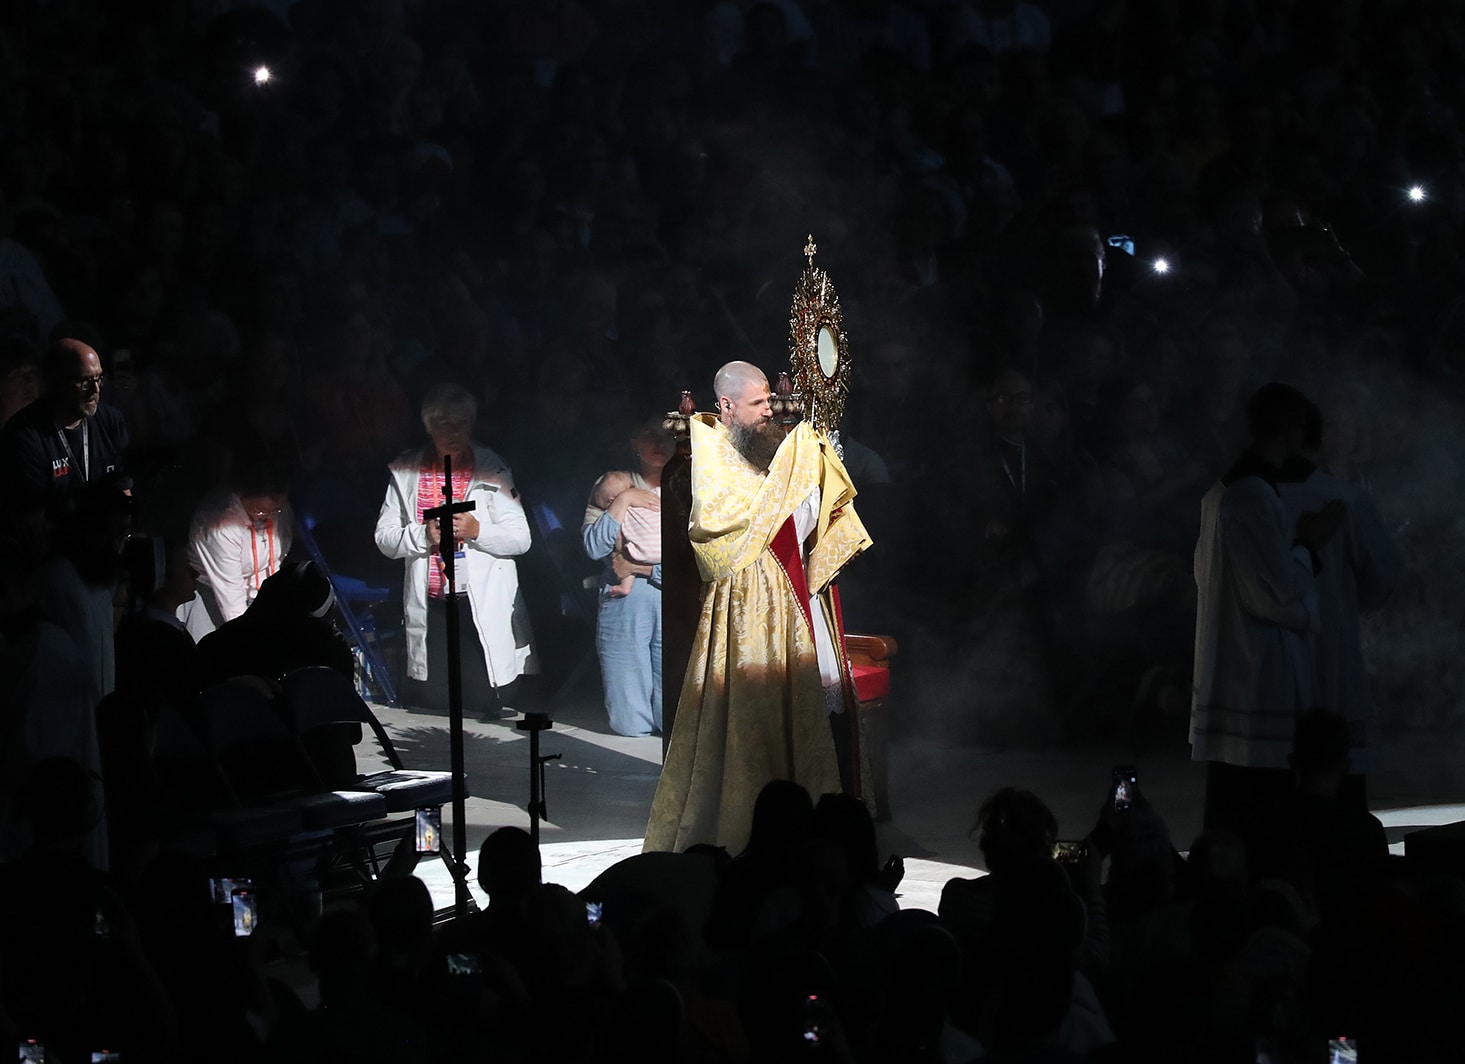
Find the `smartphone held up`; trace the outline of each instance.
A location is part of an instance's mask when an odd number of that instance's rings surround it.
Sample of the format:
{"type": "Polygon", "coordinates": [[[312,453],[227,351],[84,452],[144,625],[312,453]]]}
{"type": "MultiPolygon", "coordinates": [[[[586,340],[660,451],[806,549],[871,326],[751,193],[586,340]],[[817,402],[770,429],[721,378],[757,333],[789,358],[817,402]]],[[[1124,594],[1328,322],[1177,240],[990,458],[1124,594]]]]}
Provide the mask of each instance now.
{"type": "Polygon", "coordinates": [[[1111,771],[1111,801],[1114,812],[1122,812],[1131,808],[1137,798],[1137,769],[1131,765],[1116,765],[1111,771]]]}
{"type": "Polygon", "coordinates": [[[429,808],[420,808],[416,811],[415,828],[415,851],[420,854],[437,854],[441,852],[441,811],[439,806],[429,808]]]}
{"type": "Polygon", "coordinates": [[[231,895],[234,933],[236,937],[244,937],[252,935],[256,928],[258,920],[257,899],[252,889],[235,889],[231,895]]]}

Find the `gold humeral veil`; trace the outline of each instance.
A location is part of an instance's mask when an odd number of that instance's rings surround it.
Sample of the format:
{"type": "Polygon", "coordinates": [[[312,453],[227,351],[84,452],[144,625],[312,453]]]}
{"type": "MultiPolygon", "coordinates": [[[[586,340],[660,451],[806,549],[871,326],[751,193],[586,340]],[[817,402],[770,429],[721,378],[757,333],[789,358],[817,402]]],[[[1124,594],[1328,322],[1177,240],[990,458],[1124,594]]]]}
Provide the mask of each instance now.
{"type": "Polygon", "coordinates": [[[737,452],[725,427],[711,414],[699,414],[690,421],[692,502],[690,538],[704,584],[699,625],[679,699],[672,736],[649,819],[645,850],[681,850],[696,843],[713,843],[738,853],[747,842],[755,799],[767,781],[783,778],[798,781],[815,797],[840,790],[840,779],[811,627],[772,544],[796,510],[817,487],[821,491],[818,523],[810,541],[806,570],[808,589],[827,605],[829,584],[847,563],[872,543],[851,504],[856,491],[830,440],[806,423],[799,423],[783,441],[766,475],[758,471],[737,452]]]}

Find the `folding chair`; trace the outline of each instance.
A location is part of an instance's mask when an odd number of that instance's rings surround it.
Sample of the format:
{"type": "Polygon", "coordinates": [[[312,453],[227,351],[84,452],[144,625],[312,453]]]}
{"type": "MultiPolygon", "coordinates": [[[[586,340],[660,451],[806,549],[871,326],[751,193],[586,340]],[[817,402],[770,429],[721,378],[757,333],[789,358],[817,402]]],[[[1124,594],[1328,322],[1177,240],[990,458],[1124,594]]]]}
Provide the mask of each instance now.
{"type": "Polygon", "coordinates": [[[326,576],[334,591],[336,611],[348,629],[355,645],[362,654],[367,679],[380,693],[384,704],[395,706],[399,703],[388,665],[381,651],[372,607],[391,598],[391,589],[369,587],[361,580],[334,573],[326,561],[313,534],[315,521],[303,516],[299,521],[299,542],[304,545],[312,560],[326,576]]]}
{"type": "Polygon", "coordinates": [[[256,687],[243,682],[225,682],[201,693],[196,723],[201,738],[237,794],[298,812],[306,831],[328,831],[360,825],[384,817],[387,811],[385,798],[360,790],[325,790],[297,737],[285,724],[266,695],[256,687]]]}
{"type": "MultiPolygon", "coordinates": [[[[309,666],[281,677],[282,694],[277,702],[285,719],[302,739],[327,728],[347,723],[369,726],[392,769],[360,776],[357,785],[365,791],[380,796],[386,806],[387,816],[447,805],[453,800],[453,779],[451,771],[406,770],[389,735],[350,681],[333,669],[309,666]]],[[[374,872],[380,876],[379,844],[399,844],[412,822],[411,816],[385,820],[367,833],[368,857],[374,872]]],[[[454,857],[445,846],[438,851],[451,874],[454,870],[454,857]]]]}
{"type": "Polygon", "coordinates": [[[277,703],[285,719],[300,737],[326,726],[349,723],[364,725],[370,728],[392,769],[359,777],[358,785],[362,790],[383,796],[388,814],[447,804],[452,800],[452,773],[445,771],[407,770],[384,728],[350,681],[334,670],[323,667],[306,667],[281,677],[282,695],[277,703]]]}

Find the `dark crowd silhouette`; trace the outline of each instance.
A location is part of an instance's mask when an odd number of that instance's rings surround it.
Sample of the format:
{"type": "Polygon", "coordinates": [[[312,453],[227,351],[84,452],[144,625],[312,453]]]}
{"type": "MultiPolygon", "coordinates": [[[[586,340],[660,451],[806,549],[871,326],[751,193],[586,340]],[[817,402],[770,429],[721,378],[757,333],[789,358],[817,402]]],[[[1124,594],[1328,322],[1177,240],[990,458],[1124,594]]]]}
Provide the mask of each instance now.
{"type": "Polygon", "coordinates": [[[246,6],[226,0],[18,0],[0,9],[0,416],[4,425],[0,581],[0,1041],[35,1038],[63,1062],[114,1047],[127,1060],[772,1060],[820,1055],[850,1061],[1344,1059],[1356,1037],[1370,1060],[1455,1060],[1465,885],[1394,857],[1348,781],[1379,734],[1460,723],[1462,395],[1465,4],[1455,0],[303,0],[246,6]],[[351,751],[371,724],[348,705],[308,727],[291,716],[289,676],[324,668],[350,689],[364,666],[329,620],[332,590],[302,542],[364,586],[389,588],[376,616],[389,664],[401,673],[401,570],[371,540],[391,460],[423,441],[422,400],[455,385],[477,406],[476,436],[507,461],[532,532],[518,581],[547,672],[593,647],[596,571],[573,530],[599,477],[634,465],[627,441],[730,358],[783,366],[790,296],[810,233],[839,288],[855,364],[843,446],[876,547],[843,582],[850,627],[900,639],[900,733],[995,746],[1095,741],[1179,742],[1190,713],[1201,500],[1247,445],[1247,401],[1266,381],[1288,381],[1314,404],[1309,458],[1369,506],[1401,562],[1387,596],[1358,593],[1356,702],[1299,716],[1286,780],[1241,823],[1176,840],[1141,792],[1124,811],[1106,802],[1083,846],[1061,847],[1042,797],[985,780],[969,799],[988,876],[948,883],[938,914],[899,910],[899,863],[883,863],[859,802],[770,784],[745,853],[643,854],[579,894],[540,881],[537,851],[510,828],[489,836],[476,866],[489,908],[442,927],[401,846],[350,903],[283,858],[253,871],[262,926],[289,926],[319,989],[311,1009],[267,967],[276,938],[234,933],[255,919],[253,888],[209,887],[217,856],[308,834],[350,871],[404,787],[432,784],[406,771],[363,791],[351,751]],[[235,730],[264,714],[277,747],[243,743],[235,730]],[[296,799],[283,822],[259,806],[284,792],[296,799]]]}

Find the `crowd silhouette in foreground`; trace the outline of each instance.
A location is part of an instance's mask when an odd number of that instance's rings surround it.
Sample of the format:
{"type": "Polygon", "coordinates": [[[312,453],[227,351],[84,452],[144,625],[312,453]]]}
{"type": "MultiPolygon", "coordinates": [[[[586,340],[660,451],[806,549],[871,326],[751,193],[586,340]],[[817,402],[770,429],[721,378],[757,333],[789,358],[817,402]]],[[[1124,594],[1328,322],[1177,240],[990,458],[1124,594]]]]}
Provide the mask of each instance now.
{"type": "Polygon", "coordinates": [[[436,926],[429,889],[405,868],[303,924],[263,882],[253,935],[238,936],[229,903],[210,893],[207,864],[178,857],[156,860],[132,885],[90,867],[85,839],[98,814],[87,773],[65,759],[40,763],[21,799],[37,842],[0,870],[5,998],[0,1030],[49,1042],[64,1061],[95,1046],[150,1060],[395,1061],[744,1061],[830,1059],[853,1062],[1010,1060],[1299,1061],[1325,1059],[1329,1041],[1353,1042],[1377,1060],[1454,1060],[1451,1002],[1462,989],[1455,959],[1465,921],[1465,893],[1457,877],[1430,874],[1389,854],[1380,822],[1342,797],[1349,734],[1341,716],[1316,709],[1300,716],[1292,756],[1294,787],[1261,808],[1244,832],[1208,831],[1178,853],[1163,816],[1137,787],[1101,803],[1087,837],[1058,844],[1055,818],[1040,796],[1009,785],[983,801],[972,834],[987,874],[946,883],[937,912],[900,908],[901,861],[881,862],[874,825],[863,802],[838,794],[814,798],[791,781],[772,781],[759,796],[751,841],[737,856],[713,847],[633,856],[609,868],[579,894],[542,880],[538,847],[521,828],[498,828],[484,841],[475,865],[487,907],[436,926]],[[303,952],[308,941],[309,982],[281,958],[303,952]]]}
{"type": "MultiPolygon", "coordinates": [[[[364,904],[301,922],[325,1008],[309,1011],[261,966],[281,899],[261,890],[261,935],[236,938],[206,887],[210,871],[153,844],[168,813],[144,771],[152,729],[226,672],[356,667],[303,599],[264,597],[277,516],[309,531],[334,570],[393,590],[402,575],[371,542],[390,460],[419,437],[416,413],[432,388],[455,383],[477,400],[479,438],[505,457],[533,524],[520,576],[546,672],[566,669],[595,643],[584,580],[597,572],[573,532],[599,476],[634,465],[626,440],[729,358],[783,366],[789,298],[810,232],[840,289],[855,365],[844,443],[876,548],[842,588],[850,626],[897,636],[903,689],[897,730],[995,746],[1124,737],[1178,743],[1189,706],[1200,502],[1245,443],[1244,401],[1264,380],[1294,383],[1319,406],[1318,467],[1374,506],[1407,563],[1388,605],[1359,626],[1356,718],[1375,736],[1460,721],[1462,396],[1465,3],[1398,0],[773,0],[374,0],[18,2],[0,8],[0,494],[0,931],[4,1037],[54,1031],[56,1057],[124,1047],[129,1059],[525,1058],[771,1059],[810,1052],[861,1060],[1065,1059],[1308,1059],[1345,1035],[1378,1060],[1449,1060],[1465,887],[1380,853],[1377,826],[1337,803],[1338,741],[1322,716],[1299,730],[1291,788],[1266,825],[1171,842],[1159,808],[1103,813],[1078,866],[1057,866],[1040,798],[1001,791],[983,809],[985,879],[949,889],[937,918],[906,912],[848,802],[783,792],[747,853],[658,856],[589,926],[583,901],[528,874],[533,852],[501,836],[479,864],[493,904],[468,927],[434,933],[421,884],[387,875],[364,904]],[[268,497],[246,628],[204,650],[168,619],[199,596],[188,546],[209,499],[268,497]],[[273,608],[311,638],[279,639],[273,608]]],[[[315,755],[350,777],[344,730],[315,755]]]]}

